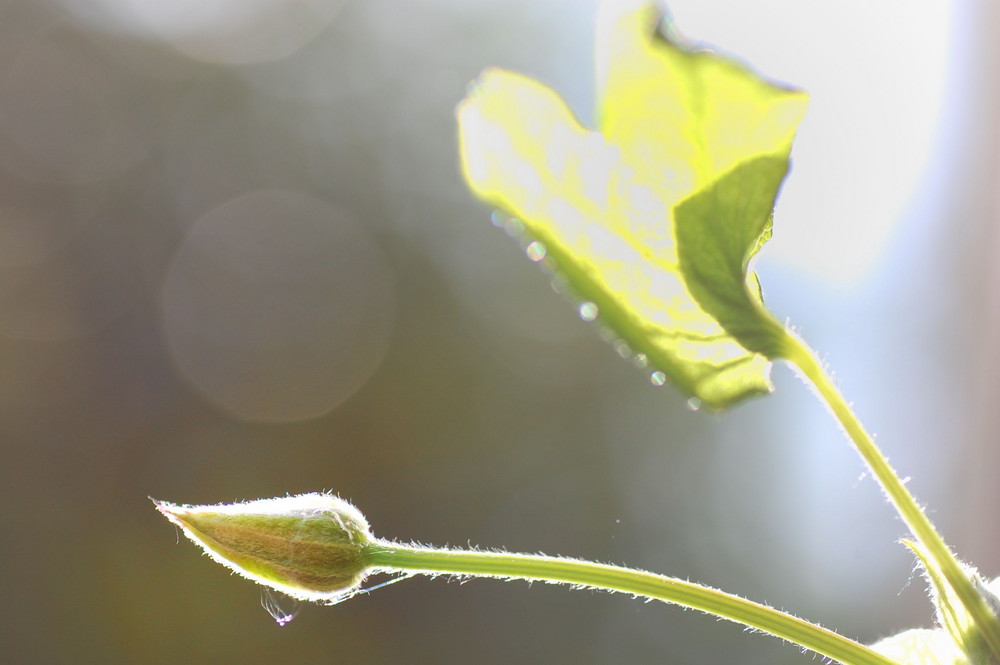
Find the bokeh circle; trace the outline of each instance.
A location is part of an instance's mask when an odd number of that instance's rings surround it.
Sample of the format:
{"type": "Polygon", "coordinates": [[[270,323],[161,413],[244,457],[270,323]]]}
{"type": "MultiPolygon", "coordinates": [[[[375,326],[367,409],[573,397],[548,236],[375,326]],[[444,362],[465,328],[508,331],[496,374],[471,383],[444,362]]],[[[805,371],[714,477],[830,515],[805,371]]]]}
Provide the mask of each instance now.
{"type": "Polygon", "coordinates": [[[204,397],[237,418],[261,422],[288,422],[321,416],[348,398],[369,378],[383,359],[389,343],[394,307],[390,270],[382,253],[367,231],[341,210],[312,197],[283,190],[261,190],[235,198],[205,215],[191,227],[168,268],[162,287],[163,327],[170,352],[180,374],[204,397]]]}

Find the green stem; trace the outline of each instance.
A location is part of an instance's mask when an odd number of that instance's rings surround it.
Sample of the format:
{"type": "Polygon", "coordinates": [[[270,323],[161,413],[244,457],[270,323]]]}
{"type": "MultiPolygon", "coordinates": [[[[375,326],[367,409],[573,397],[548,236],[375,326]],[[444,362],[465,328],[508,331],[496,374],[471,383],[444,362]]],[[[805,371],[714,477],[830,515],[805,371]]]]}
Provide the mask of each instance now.
{"type": "Polygon", "coordinates": [[[888,498],[920,544],[937,565],[947,581],[968,612],[983,635],[995,657],[1000,661],[1000,620],[991,610],[986,601],[975,587],[959,561],[901,480],[826,373],[813,352],[801,339],[789,332],[784,358],[796,367],[812,385],[840,423],[881,486],[888,498]]]}
{"type": "Polygon", "coordinates": [[[618,592],[659,600],[703,611],[777,636],[847,665],[894,665],[894,661],[848,638],[788,614],[721,591],[689,582],[644,571],[573,559],[497,552],[423,548],[384,541],[376,541],[367,548],[368,563],[373,569],[435,575],[439,574],[543,581],[618,592]]]}

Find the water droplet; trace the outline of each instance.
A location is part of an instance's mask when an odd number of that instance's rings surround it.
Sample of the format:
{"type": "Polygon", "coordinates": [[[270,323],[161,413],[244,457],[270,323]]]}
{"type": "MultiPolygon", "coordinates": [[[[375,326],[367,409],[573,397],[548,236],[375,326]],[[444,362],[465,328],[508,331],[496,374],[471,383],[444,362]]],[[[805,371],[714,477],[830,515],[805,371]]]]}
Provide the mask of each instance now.
{"type": "Polygon", "coordinates": [[[651,373],[650,378],[650,382],[655,386],[663,386],[666,382],[667,379],[666,374],[662,371],[657,370],[651,373]]]}
{"type": "Polygon", "coordinates": [[[550,285],[553,291],[558,294],[563,295],[567,293],[569,288],[567,278],[562,273],[557,273],[551,278],[550,285]]]}
{"type": "Polygon", "coordinates": [[[522,222],[515,218],[512,217],[505,220],[503,227],[508,236],[515,238],[520,237],[524,232],[524,226],[522,222]]]}
{"type": "Polygon", "coordinates": [[[648,357],[643,353],[637,353],[633,358],[633,363],[636,367],[640,369],[644,369],[648,364],[648,357]]]}
{"type": "Polygon", "coordinates": [[[591,322],[597,319],[599,312],[598,306],[595,303],[588,301],[579,304],[578,311],[579,316],[583,321],[591,322]]]}
{"type": "Polygon", "coordinates": [[[504,227],[507,220],[508,216],[497,210],[494,210],[490,216],[490,220],[493,226],[500,228],[504,227]]]}
{"type": "Polygon", "coordinates": [[[694,411],[698,411],[702,405],[702,401],[696,397],[692,397],[687,400],[686,405],[689,410],[694,411]]]}
{"type": "Polygon", "coordinates": [[[621,524],[621,521],[623,521],[619,518],[618,517],[615,521],[616,524],[621,524]]]}
{"type": "Polygon", "coordinates": [[[632,352],[627,342],[623,339],[619,339],[612,344],[615,350],[621,358],[626,359],[630,358],[632,352]]]}
{"type": "Polygon", "coordinates": [[[301,608],[301,602],[298,600],[275,591],[267,587],[261,588],[261,605],[276,622],[280,626],[285,626],[296,618],[301,608]]]}
{"type": "Polygon", "coordinates": [[[539,262],[546,258],[547,254],[547,250],[544,244],[539,241],[533,241],[526,247],[525,251],[528,258],[533,262],[539,262]]]}

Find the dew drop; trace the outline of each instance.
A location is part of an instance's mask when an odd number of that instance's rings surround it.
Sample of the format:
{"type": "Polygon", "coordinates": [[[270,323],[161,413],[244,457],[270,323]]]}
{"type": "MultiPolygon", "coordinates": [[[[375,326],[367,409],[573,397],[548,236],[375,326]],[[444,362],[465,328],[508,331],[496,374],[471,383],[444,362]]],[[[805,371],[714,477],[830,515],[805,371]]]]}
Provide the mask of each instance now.
{"type": "Polygon", "coordinates": [[[301,602],[298,600],[277,592],[264,586],[261,590],[261,605],[275,621],[280,626],[285,626],[297,617],[301,608],[301,602]]]}
{"type": "Polygon", "coordinates": [[[595,321],[597,319],[599,312],[598,307],[595,303],[588,301],[579,304],[578,311],[579,317],[583,320],[589,322],[595,321]]]}
{"type": "Polygon", "coordinates": [[[637,353],[632,359],[634,365],[639,369],[644,369],[648,364],[648,357],[643,353],[637,353]]]}
{"type": "Polygon", "coordinates": [[[630,358],[632,353],[631,349],[628,344],[625,340],[619,339],[613,343],[613,347],[618,355],[622,358],[626,359],[630,358]]]}
{"type": "Polygon", "coordinates": [[[662,371],[657,370],[651,373],[650,378],[650,382],[655,386],[663,386],[666,382],[667,379],[666,374],[662,371]]]}
{"type": "Polygon", "coordinates": [[[547,255],[547,250],[544,244],[539,241],[533,241],[526,247],[525,252],[528,258],[533,262],[539,262],[545,259],[547,255]]]}
{"type": "Polygon", "coordinates": [[[504,227],[508,217],[499,211],[495,210],[490,214],[490,220],[493,226],[500,228],[504,227]]]}
{"type": "Polygon", "coordinates": [[[512,217],[505,220],[503,227],[508,236],[515,238],[520,237],[524,232],[524,226],[522,222],[515,218],[512,217]]]}
{"type": "Polygon", "coordinates": [[[694,411],[698,411],[702,405],[702,401],[696,397],[692,397],[687,400],[686,405],[689,410],[694,411]]]}
{"type": "Polygon", "coordinates": [[[550,286],[555,293],[561,295],[565,295],[569,289],[568,281],[564,274],[556,273],[552,278],[550,282],[550,286]]]}

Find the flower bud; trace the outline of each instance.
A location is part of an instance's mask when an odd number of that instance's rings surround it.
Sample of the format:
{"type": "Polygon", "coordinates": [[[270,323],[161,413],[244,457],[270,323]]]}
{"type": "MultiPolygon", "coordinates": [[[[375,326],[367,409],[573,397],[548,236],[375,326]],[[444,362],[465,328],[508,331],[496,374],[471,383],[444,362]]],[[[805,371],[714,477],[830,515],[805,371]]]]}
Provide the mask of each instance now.
{"type": "Polygon", "coordinates": [[[347,501],[327,493],[310,493],[301,495],[228,504],[197,506],[174,504],[153,500],[158,510],[215,560],[238,574],[302,600],[336,602],[356,590],[365,577],[368,568],[366,548],[373,540],[368,523],[362,514],[347,501]]]}

